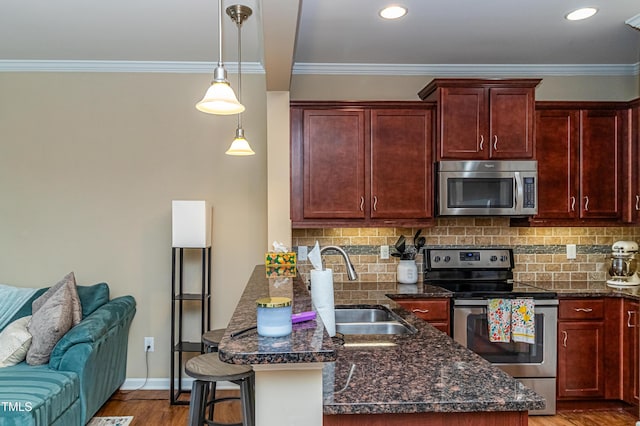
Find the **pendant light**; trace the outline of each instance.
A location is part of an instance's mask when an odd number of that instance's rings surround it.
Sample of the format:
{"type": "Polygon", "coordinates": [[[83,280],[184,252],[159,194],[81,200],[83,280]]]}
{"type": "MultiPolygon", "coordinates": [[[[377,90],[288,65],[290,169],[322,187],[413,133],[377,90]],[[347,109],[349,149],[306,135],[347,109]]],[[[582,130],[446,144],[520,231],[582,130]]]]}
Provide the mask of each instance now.
{"type": "MultiPolygon", "coordinates": [[[[227,8],[226,12],[237,25],[238,31],[238,94],[241,101],[242,94],[242,78],[241,65],[242,61],[241,48],[241,25],[252,13],[251,8],[243,5],[234,5],[227,8]]],[[[244,135],[244,130],[242,127],[242,113],[238,113],[238,125],[236,131],[235,137],[230,147],[225,153],[226,155],[241,156],[255,155],[244,135]]]]}
{"type": "Polygon", "coordinates": [[[223,43],[222,34],[222,0],[218,0],[218,23],[219,35],[218,39],[219,43],[219,54],[217,67],[214,70],[214,78],[211,85],[205,94],[202,100],[196,104],[196,108],[201,111],[207,113],[221,115],[228,115],[241,113],[245,108],[237,99],[227,79],[227,73],[222,60],[223,43]]]}

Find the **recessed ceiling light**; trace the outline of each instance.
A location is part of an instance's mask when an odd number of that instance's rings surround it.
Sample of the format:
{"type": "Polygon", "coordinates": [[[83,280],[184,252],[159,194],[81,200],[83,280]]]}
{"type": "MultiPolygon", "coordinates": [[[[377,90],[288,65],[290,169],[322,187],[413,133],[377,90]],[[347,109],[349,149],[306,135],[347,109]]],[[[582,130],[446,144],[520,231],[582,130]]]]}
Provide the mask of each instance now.
{"type": "Polygon", "coordinates": [[[379,13],[380,16],[385,19],[397,19],[407,14],[407,9],[401,6],[390,6],[381,10],[379,13]]]}
{"type": "Polygon", "coordinates": [[[565,17],[568,20],[573,20],[571,21],[587,19],[591,17],[597,13],[597,8],[588,7],[587,8],[583,8],[575,10],[567,14],[565,17]]]}

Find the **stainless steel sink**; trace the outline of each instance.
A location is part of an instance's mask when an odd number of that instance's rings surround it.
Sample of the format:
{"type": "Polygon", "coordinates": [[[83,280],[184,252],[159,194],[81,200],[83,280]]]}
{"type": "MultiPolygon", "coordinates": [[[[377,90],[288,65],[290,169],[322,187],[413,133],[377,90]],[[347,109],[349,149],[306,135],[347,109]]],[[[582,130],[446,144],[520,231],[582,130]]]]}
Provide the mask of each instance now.
{"type": "Polygon", "coordinates": [[[393,320],[393,313],[381,307],[362,308],[358,307],[351,308],[342,306],[335,309],[335,313],[336,323],[348,323],[359,322],[370,323],[393,320]]]}
{"type": "Polygon", "coordinates": [[[336,326],[336,331],[344,335],[370,335],[374,334],[393,335],[404,335],[416,333],[416,329],[409,324],[396,314],[384,306],[373,306],[367,307],[342,305],[335,308],[336,326]]]}

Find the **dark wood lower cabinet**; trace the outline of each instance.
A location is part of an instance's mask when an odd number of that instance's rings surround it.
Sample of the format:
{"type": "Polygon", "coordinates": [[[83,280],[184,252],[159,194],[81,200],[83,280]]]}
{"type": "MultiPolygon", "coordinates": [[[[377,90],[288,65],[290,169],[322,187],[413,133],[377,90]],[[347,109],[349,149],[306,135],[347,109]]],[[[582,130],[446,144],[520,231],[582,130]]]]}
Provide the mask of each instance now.
{"type": "Polygon", "coordinates": [[[623,340],[623,355],[622,359],[623,365],[623,400],[628,403],[638,405],[640,401],[639,394],[640,367],[639,350],[639,340],[638,319],[640,303],[637,301],[625,300],[623,307],[623,324],[622,328],[623,340]]]}
{"type": "Polygon", "coordinates": [[[395,300],[398,304],[418,317],[428,322],[436,328],[445,333],[451,336],[450,313],[450,298],[432,298],[434,299],[416,300],[418,299],[404,300],[395,300]]]}
{"type": "Polygon", "coordinates": [[[401,414],[359,414],[323,415],[323,426],[359,426],[363,425],[372,426],[421,426],[425,425],[434,426],[467,426],[471,425],[478,426],[526,426],[528,423],[528,412],[484,412],[462,413],[423,413],[401,414]]]}
{"type": "Polygon", "coordinates": [[[604,398],[605,394],[604,377],[604,321],[563,322],[558,324],[558,360],[557,395],[558,399],[567,398],[604,398]]]}

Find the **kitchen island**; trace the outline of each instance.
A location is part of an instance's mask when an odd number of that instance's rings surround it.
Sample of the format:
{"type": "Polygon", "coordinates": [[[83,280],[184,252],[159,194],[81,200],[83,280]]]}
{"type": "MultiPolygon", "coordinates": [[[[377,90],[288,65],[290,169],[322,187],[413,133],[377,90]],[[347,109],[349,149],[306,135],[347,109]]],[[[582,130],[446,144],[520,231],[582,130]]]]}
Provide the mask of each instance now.
{"type": "Polygon", "coordinates": [[[222,361],[239,364],[251,364],[256,372],[256,421],[258,426],[279,425],[418,424],[527,425],[528,410],[544,407],[543,398],[494,366],[407,311],[397,307],[393,310],[417,330],[413,335],[345,336],[344,341],[330,338],[325,331],[319,316],[313,321],[296,325],[291,336],[276,338],[262,338],[253,330],[231,339],[230,333],[255,325],[256,317],[255,299],[262,297],[292,295],[294,313],[312,309],[310,295],[301,279],[266,278],[265,266],[256,266],[219,346],[222,361]]]}

